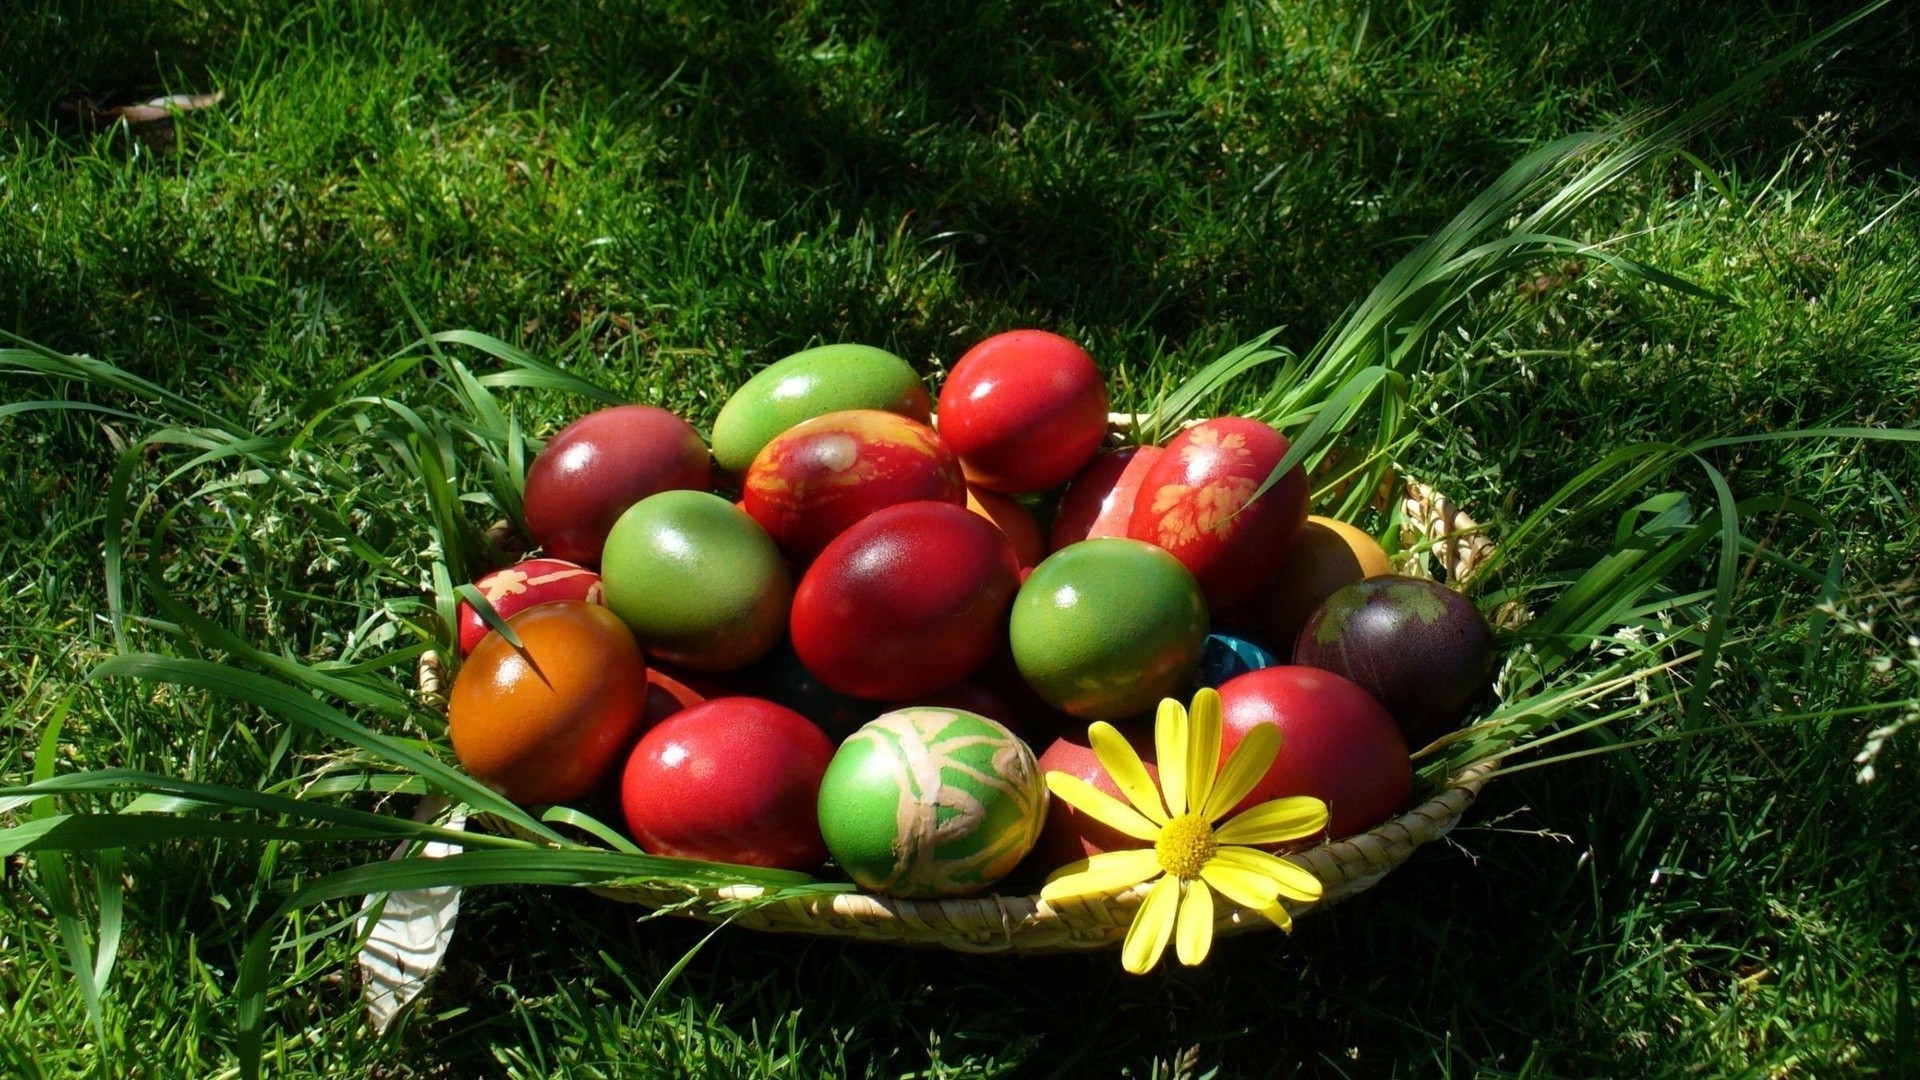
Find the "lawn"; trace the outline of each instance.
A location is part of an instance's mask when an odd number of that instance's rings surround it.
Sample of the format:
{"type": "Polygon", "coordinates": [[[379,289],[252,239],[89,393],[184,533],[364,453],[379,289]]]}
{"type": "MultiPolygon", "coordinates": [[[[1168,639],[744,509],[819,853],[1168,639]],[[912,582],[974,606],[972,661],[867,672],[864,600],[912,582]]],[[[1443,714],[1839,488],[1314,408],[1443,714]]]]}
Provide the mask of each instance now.
{"type": "MultiPolygon", "coordinates": [[[[451,2],[53,1],[0,12],[0,329],[113,367],[46,371],[9,352],[0,389],[0,785],[115,768],[293,796],[365,757],[270,712],[183,686],[92,674],[117,652],[323,666],[404,694],[435,613],[424,598],[453,539],[501,516],[472,445],[447,446],[465,469],[438,487],[371,426],[195,462],[202,450],[288,429],[357,393],[445,405],[452,361],[497,372],[494,357],[422,335],[464,328],[510,342],[621,398],[672,407],[706,432],[730,390],[773,359],[822,341],[881,345],[932,377],[993,331],[1043,326],[1084,343],[1124,406],[1146,408],[1203,365],[1258,334],[1305,356],[1399,260],[1530,150],[1582,129],[1652,131],[1852,12],[1850,5],[1442,2],[1236,4],[815,2],[746,13],[721,3],[451,2]],[[120,125],[102,111],[159,95],[222,93],[169,121],[120,125]],[[190,426],[201,443],[142,441],[190,426]]],[[[240,960],[255,930],[276,931],[264,1019],[269,1076],[1745,1076],[1920,1075],[1920,509],[1920,117],[1909,91],[1920,68],[1914,16],[1892,4],[1755,81],[1703,128],[1624,176],[1568,222],[1617,261],[1563,254],[1490,280],[1433,332],[1403,388],[1415,418],[1393,464],[1457,498],[1499,541],[1608,453],[1637,444],[1706,445],[1584,515],[1559,515],[1527,588],[1609,550],[1630,507],[1668,491],[1702,514],[1737,500],[1743,533],[1701,545],[1673,574],[1711,610],[1720,655],[1615,722],[1573,734],[1492,785],[1461,828],[1363,896],[1278,933],[1231,939],[1202,967],[1127,976],[1113,953],[1007,959],[723,931],[698,949],[708,929],[550,885],[470,889],[447,963],[420,1004],[383,1037],[366,1027],[352,970],[351,900],[267,921],[298,884],[385,855],[392,845],[233,838],[161,841],[76,855],[8,851],[0,894],[0,1071],[22,1076],[232,1076],[241,1048],[240,960]]],[[[538,440],[593,404],[556,378],[494,392],[518,429],[538,440]]],[[[352,716],[400,737],[440,739],[433,713],[330,696],[352,716]]],[[[0,826],[128,797],[0,798],[0,826]]],[[[1212,403],[1222,413],[1259,400],[1259,370],[1212,403]]],[[[405,794],[347,800],[404,816],[405,794]]]]}

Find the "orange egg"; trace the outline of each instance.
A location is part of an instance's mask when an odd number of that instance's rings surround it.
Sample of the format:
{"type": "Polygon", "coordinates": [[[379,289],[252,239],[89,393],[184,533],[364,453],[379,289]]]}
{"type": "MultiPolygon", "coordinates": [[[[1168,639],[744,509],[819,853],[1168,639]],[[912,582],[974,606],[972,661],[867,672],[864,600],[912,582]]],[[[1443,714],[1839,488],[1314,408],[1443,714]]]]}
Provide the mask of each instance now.
{"type": "Polygon", "coordinates": [[[1045,537],[1032,513],[1014,498],[968,484],[967,489],[967,505],[969,509],[994,523],[1012,543],[1021,569],[1030,569],[1044,559],[1047,553],[1045,537]]]}
{"type": "Polygon", "coordinates": [[[568,601],[531,607],[507,621],[524,645],[524,654],[498,633],[488,634],[467,658],[455,680],[448,702],[449,733],[455,753],[465,771],[518,804],[560,803],[586,796],[622,760],[637,738],[647,703],[646,665],[637,642],[619,617],[600,605],[568,601]]]}
{"type": "Polygon", "coordinates": [[[1246,629],[1270,645],[1283,660],[1290,655],[1294,640],[1310,615],[1334,591],[1353,582],[1394,572],[1386,552],[1372,536],[1349,524],[1325,517],[1310,516],[1269,586],[1255,598],[1223,617],[1222,621],[1246,629]]]}

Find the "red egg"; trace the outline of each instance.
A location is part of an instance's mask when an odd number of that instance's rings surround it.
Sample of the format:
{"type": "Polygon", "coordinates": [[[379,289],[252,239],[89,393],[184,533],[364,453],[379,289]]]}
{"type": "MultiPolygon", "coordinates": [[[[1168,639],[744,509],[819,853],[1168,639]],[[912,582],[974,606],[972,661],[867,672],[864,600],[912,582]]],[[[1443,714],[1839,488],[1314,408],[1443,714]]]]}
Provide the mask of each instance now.
{"type": "MultiPolygon", "coordinates": [[[[520,611],[542,603],[567,600],[603,603],[601,578],[593,571],[561,559],[532,559],[489,573],[473,583],[503,619],[510,619],[520,611]]],[[[458,653],[465,658],[490,630],[476,609],[464,600],[458,604],[457,621],[459,629],[458,653]]]]}
{"type": "MultiPolygon", "coordinates": [[[[1143,843],[1093,819],[1057,797],[1049,800],[1046,822],[1028,864],[1043,873],[1101,852],[1141,847],[1143,843]]],[[[1128,802],[1088,744],[1084,730],[1056,738],[1037,759],[1042,776],[1051,771],[1062,772],[1084,781],[1122,803],[1128,802]]],[[[1140,756],[1158,788],[1152,731],[1142,724],[1122,724],[1119,729],[1140,756]]]]}
{"type": "MultiPolygon", "coordinates": [[[[1219,686],[1225,720],[1222,753],[1230,753],[1249,729],[1262,722],[1275,723],[1281,734],[1280,752],[1273,767],[1234,812],[1273,798],[1301,795],[1318,796],[1329,804],[1329,837],[1341,838],[1362,832],[1400,813],[1411,792],[1411,768],[1406,743],[1391,714],[1364,690],[1345,678],[1314,668],[1284,665],[1247,672],[1219,686]]],[[[1294,848],[1311,846],[1319,837],[1285,845],[1294,848]]]]}
{"type": "Polygon", "coordinates": [[[763,447],[746,472],[742,505],[789,557],[802,564],[810,560],[847,527],[881,509],[906,502],[926,500],[965,505],[966,491],[957,459],[930,427],[902,416],[877,410],[852,410],[826,414],[793,426],[763,447]]]}
{"type": "Polygon", "coordinates": [[[968,482],[1003,493],[1020,494],[1051,489],[1071,479],[1092,458],[1106,435],[1108,396],[1098,369],[1085,351],[1065,337],[1039,330],[1018,330],[995,335],[974,346],[955,363],[939,396],[938,418],[941,435],[960,458],[968,482]]]}
{"type": "Polygon", "coordinates": [[[1055,512],[1049,538],[1049,551],[1057,551],[1070,544],[1091,538],[1128,536],[1129,522],[1140,486],[1148,471],[1164,452],[1158,447],[1141,446],[1125,448],[1098,456],[1075,477],[1062,496],[1055,512]]]}
{"type": "Polygon", "coordinates": [[[724,677],[706,673],[694,672],[655,663],[649,665],[647,672],[647,702],[645,726],[649,728],[668,717],[693,706],[718,697],[735,696],[739,693],[724,677]]]}
{"type": "Polygon", "coordinates": [[[592,565],[599,562],[606,536],[625,510],[650,495],[673,489],[705,490],[710,482],[710,459],[707,447],[693,428],[667,410],[643,404],[600,409],[575,421],[555,436],[535,459],[525,480],[523,511],[530,535],[550,556],[592,565]]]}
{"type": "Polygon", "coordinates": [[[1288,441],[1263,422],[1231,416],[1207,421],[1182,431],[1147,472],[1130,516],[1128,535],[1168,550],[1196,576],[1211,606],[1226,607],[1248,600],[1269,584],[1306,520],[1308,490],[1304,471],[1296,466],[1256,500],[1255,493],[1288,450],[1288,441]]]}
{"type": "Polygon", "coordinates": [[[654,854],[764,867],[808,870],[824,861],[827,854],[817,820],[818,791],[835,748],[825,734],[803,716],[771,702],[746,697],[722,697],[698,704],[665,719],[640,739],[627,763],[622,782],[622,809],[630,830],[643,849],[654,854]]]}
{"type": "Polygon", "coordinates": [[[1009,609],[1019,586],[1019,567],[1010,541],[990,522],[958,505],[918,501],[881,510],[845,531],[822,552],[796,589],[790,617],[791,639],[802,664],[829,688],[858,697],[896,701],[945,690],[984,665],[1005,637],[1009,609]]]}

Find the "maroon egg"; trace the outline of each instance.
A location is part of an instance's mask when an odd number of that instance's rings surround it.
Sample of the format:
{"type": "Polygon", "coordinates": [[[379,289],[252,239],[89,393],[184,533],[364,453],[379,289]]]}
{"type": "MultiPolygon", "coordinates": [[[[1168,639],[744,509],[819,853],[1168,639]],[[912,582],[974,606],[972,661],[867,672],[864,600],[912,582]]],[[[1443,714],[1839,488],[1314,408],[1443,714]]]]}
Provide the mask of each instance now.
{"type": "MultiPolygon", "coordinates": [[[[569,600],[603,603],[601,578],[593,570],[559,559],[531,559],[487,574],[473,583],[502,619],[510,619],[519,612],[541,603],[569,600]]],[[[475,608],[463,600],[458,604],[457,617],[459,631],[458,652],[464,658],[490,630],[475,608]]]]}
{"type": "MultiPolygon", "coordinates": [[[[1312,668],[1284,664],[1245,673],[1218,687],[1224,710],[1223,760],[1255,724],[1272,722],[1280,729],[1281,745],[1274,765],[1233,813],[1274,798],[1307,795],[1327,801],[1330,816],[1328,836],[1339,839],[1367,830],[1401,812],[1411,791],[1411,768],[1406,743],[1391,715],[1362,688],[1336,674],[1312,668]]],[[[1313,846],[1322,836],[1282,845],[1294,849],[1313,846]]]]}
{"type": "Polygon", "coordinates": [[[1106,434],[1108,397],[1100,372],[1083,348],[1062,336],[1038,330],[1017,330],[995,335],[974,346],[955,363],[939,395],[939,432],[960,459],[968,482],[1009,495],[1048,490],[1067,482],[1090,461],[1106,434]]]}
{"type": "Polygon", "coordinates": [[[1293,662],[1332,671],[1354,681],[1380,701],[1400,725],[1410,745],[1418,747],[1460,725],[1478,698],[1486,691],[1496,659],[1491,629],[1474,605],[1458,593],[1432,580],[1383,574],[1334,590],[1307,620],[1293,646],[1293,662]]]}
{"type": "Polygon", "coordinates": [[[1062,495],[1054,516],[1049,538],[1049,551],[1057,551],[1069,544],[1092,538],[1127,536],[1132,509],[1142,482],[1151,467],[1164,452],[1158,447],[1143,446],[1125,448],[1098,456],[1075,478],[1062,495]]]}
{"type": "Polygon", "coordinates": [[[896,702],[946,689],[984,665],[1005,637],[1009,609],[1019,586],[1019,570],[1012,544],[993,523],[959,505],[918,501],[881,510],[845,531],[822,552],[796,589],[790,617],[791,640],[802,663],[829,688],[859,697],[896,702]]]}
{"type": "Polygon", "coordinates": [[[726,697],[706,701],[666,718],[641,738],[629,759],[622,780],[622,808],[629,828],[644,851],[655,854],[782,869],[808,870],[824,862],[827,854],[817,821],[818,790],[835,748],[826,735],[806,718],[777,704],[754,698],[726,697]]]}
{"type": "Polygon", "coordinates": [[[550,556],[588,564],[598,564],[608,531],[627,509],[647,496],[673,489],[705,490],[710,483],[710,457],[706,446],[692,426],[666,410],[644,404],[606,408],[581,417],[558,433],[535,459],[526,476],[523,510],[530,535],[550,556]]]}
{"type": "MultiPolygon", "coordinates": [[[[1143,843],[1099,822],[1058,798],[1050,799],[1045,825],[1027,864],[1042,873],[1104,851],[1142,847],[1143,843]]],[[[1124,804],[1126,800],[1091,748],[1083,731],[1058,737],[1041,753],[1037,764],[1043,776],[1050,771],[1059,771],[1084,781],[1124,804]]],[[[1141,758],[1158,788],[1152,730],[1143,724],[1125,724],[1117,726],[1141,758]]]]}
{"type": "Polygon", "coordinates": [[[1308,490],[1304,471],[1296,466],[1256,500],[1255,493],[1288,451],[1288,441],[1267,424],[1246,418],[1230,417],[1210,420],[1180,432],[1147,472],[1130,516],[1128,535],[1168,550],[1194,573],[1211,605],[1225,608],[1252,598],[1270,583],[1306,520],[1308,490]]]}
{"type": "Polygon", "coordinates": [[[798,424],[766,443],[747,470],[741,504],[794,562],[806,564],[848,526],[887,506],[926,500],[966,505],[966,489],[956,457],[929,426],[893,413],[876,410],[851,410],[826,414],[798,424]]]}
{"type": "Polygon", "coordinates": [[[730,686],[728,680],[722,676],[670,667],[656,662],[648,666],[647,674],[647,707],[645,725],[648,729],[668,717],[693,706],[718,697],[737,696],[739,691],[730,686]]]}

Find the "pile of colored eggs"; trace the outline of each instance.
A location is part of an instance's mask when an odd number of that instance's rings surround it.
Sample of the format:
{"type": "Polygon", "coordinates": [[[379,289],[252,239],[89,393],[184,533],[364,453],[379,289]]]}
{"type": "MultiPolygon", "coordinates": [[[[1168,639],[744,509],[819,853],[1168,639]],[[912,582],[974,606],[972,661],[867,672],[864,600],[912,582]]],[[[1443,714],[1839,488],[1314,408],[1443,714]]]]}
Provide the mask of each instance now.
{"type": "Polygon", "coordinates": [[[989,337],[957,360],[935,402],[908,363],[875,347],[829,344],[775,362],[739,389],[717,415],[711,448],[686,421],[654,406],[626,405],[585,415],[550,439],[525,477],[525,526],[543,555],[479,578],[488,613],[461,604],[458,648],[464,658],[448,701],[451,741],[463,768],[520,803],[613,800],[637,844],[653,854],[813,871],[830,862],[865,889],[908,898],[984,891],[1024,861],[1040,873],[1118,842],[1046,795],[1043,772],[1058,768],[1115,791],[1084,741],[1088,721],[1112,721],[1153,761],[1143,722],[1161,699],[1218,685],[1226,707],[1225,753],[1257,722],[1282,728],[1283,753],[1246,803],[1305,793],[1330,802],[1335,836],[1365,829],[1402,810],[1410,791],[1408,748],[1458,724],[1486,688],[1493,648],[1484,622],[1466,601],[1432,582],[1392,576],[1382,547],[1352,525],[1308,516],[1307,479],[1297,466],[1267,485],[1290,445],[1273,427],[1235,416],[1201,421],[1161,445],[1105,451],[1109,399],[1096,364],[1078,345],[1055,334],[1027,329],[989,337]]]}

